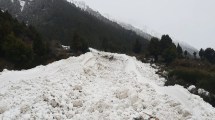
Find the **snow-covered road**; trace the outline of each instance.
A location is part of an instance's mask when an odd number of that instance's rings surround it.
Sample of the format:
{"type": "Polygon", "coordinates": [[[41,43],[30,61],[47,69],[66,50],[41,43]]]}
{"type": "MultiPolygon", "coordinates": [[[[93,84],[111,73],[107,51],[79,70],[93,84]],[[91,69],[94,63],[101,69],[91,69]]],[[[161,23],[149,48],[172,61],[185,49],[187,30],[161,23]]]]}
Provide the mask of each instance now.
{"type": "Polygon", "coordinates": [[[153,68],[148,64],[142,63],[131,57],[125,55],[101,52],[91,49],[91,52],[85,54],[78,57],[73,57],[50,64],[46,66],[39,66],[30,70],[20,71],[8,71],[6,70],[0,73],[0,119],[7,120],[15,120],[19,119],[23,120],[34,119],[39,119],[48,120],[53,119],[62,120],[66,119],[81,120],[110,120],[130,120],[141,116],[146,119],[150,117],[146,114],[149,114],[156,117],[160,120],[215,120],[215,109],[209,104],[204,102],[200,97],[191,94],[181,86],[176,85],[176,86],[165,87],[164,84],[165,80],[154,73],[158,70],[153,68]]]}

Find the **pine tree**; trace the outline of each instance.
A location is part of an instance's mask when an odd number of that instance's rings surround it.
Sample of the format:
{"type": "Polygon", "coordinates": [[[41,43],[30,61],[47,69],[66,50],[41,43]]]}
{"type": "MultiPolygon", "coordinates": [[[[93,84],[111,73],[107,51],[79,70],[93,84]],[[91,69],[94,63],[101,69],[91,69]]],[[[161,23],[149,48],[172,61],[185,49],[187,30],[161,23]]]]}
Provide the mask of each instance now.
{"type": "Polygon", "coordinates": [[[180,45],[178,43],[177,48],[177,53],[179,58],[182,58],[183,52],[183,51],[180,45]]]}
{"type": "Polygon", "coordinates": [[[193,52],[193,55],[196,60],[196,58],[197,52],[193,52]]]}
{"type": "Polygon", "coordinates": [[[154,37],[150,40],[149,47],[148,48],[149,54],[153,56],[155,60],[155,63],[158,59],[158,57],[160,53],[160,48],[159,39],[154,37]]]}
{"type": "Polygon", "coordinates": [[[141,52],[142,46],[142,45],[138,39],[137,38],[133,47],[133,52],[137,54],[139,54],[141,52]]]}
{"type": "Polygon", "coordinates": [[[199,52],[199,55],[201,59],[202,61],[204,57],[204,50],[201,48],[199,52]]]}
{"type": "Polygon", "coordinates": [[[177,57],[177,50],[175,45],[173,43],[170,47],[169,45],[169,48],[165,49],[165,50],[162,54],[163,59],[164,57],[165,62],[169,64],[170,63],[176,59],[177,57]]]}
{"type": "Polygon", "coordinates": [[[72,52],[77,53],[85,53],[89,51],[88,49],[88,47],[89,49],[88,44],[85,40],[86,39],[84,39],[76,32],[75,31],[73,38],[72,42],[71,40],[70,48],[72,52]]]}
{"type": "Polygon", "coordinates": [[[185,58],[189,57],[188,56],[188,51],[186,50],[185,49],[184,54],[185,58]]]}
{"type": "Polygon", "coordinates": [[[9,34],[11,35],[6,36],[5,41],[3,45],[3,49],[5,57],[7,60],[12,62],[15,63],[16,67],[25,67],[23,66],[28,67],[25,65],[28,65],[30,61],[31,61],[33,56],[31,47],[24,43],[22,40],[15,37],[14,34],[9,34]]]}
{"type": "Polygon", "coordinates": [[[161,53],[165,51],[165,49],[167,49],[171,46],[172,46],[173,43],[171,37],[170,39],[169,35],[163,35],[161,38],[160,43],[160,47],[161,53]]]}
{"type": "Polygon", "coordinates": [[[103,39],[102,40],[101,45],[101,49],[107,52],[108,50],[108,48],[109,44],[107,39],[105,38],[103,39]]]}
{"type": "Polygon", "coordinates": [[[215,53],[214,49],[210,48],[207,48],[204,53],[204,56],[209,62],[214,63],[215,63],[215,53]]]}
{"type": "Polygon", "coordinates": [[[1,59],[5,60],[10,63],[10,66],[15,66],[12,68],[17,69],[24,69],[32,67],[43,63],[41,62],[46,61],[46,56],[48,56],[47,52],[47,46],[45,45],[43,40],[38,33],[35,28],[31,26],[26,26],[25,22],[19,23],[17,19],[12,18],[12,17],[8,12],[4,12],[4,14],[0,9],[0,55],[1,59]]]}

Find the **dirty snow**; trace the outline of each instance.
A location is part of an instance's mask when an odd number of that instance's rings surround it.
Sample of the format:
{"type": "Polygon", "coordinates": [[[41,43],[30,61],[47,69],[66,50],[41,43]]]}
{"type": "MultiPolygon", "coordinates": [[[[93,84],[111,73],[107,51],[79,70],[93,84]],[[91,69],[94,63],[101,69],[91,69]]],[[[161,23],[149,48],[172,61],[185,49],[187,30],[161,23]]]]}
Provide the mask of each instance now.
{"type": "Polygon", "coordinates": [[[71,57],[67,59],[55,62],[46,66],[39,66],[30,70],[16,71],[10,71],[4,70],[0,75],[0,119],[6,120],[17,119],[25,120],[26,119],[55,119],[59,120],[63,119],[86,120],[98,120],[102,119],[109,120],[130,120],[141,116],[146,119],[150,117],[149,115],[159,118],[159,120],[214,120],[215,116],[215,110],[212,106],[205,102],[198,96],[189,93],[188,90],[179,85],[167,87],[164,87],[165,80],[154,73],[158,70],[153,68],[148,64],[142,63],[131,57],[125,55],[101,52],[91,49],[92,51],[78,57],[71,57]]]}

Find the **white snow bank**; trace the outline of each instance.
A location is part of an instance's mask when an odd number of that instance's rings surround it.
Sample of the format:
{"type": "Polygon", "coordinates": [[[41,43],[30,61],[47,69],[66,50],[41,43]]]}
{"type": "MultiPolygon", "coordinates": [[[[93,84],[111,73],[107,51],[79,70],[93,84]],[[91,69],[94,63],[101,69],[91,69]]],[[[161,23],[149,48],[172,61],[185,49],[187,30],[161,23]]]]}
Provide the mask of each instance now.
{"type": "Polygon", "coordinates": [[[19,0],[21,8],[21,11],[23,11],[24,7],[26,2],[21,0],[19,0]]]}
{"type": "Polygon", "coordinates": [[[187,119],[192,120],[213,120],[215,117],[215,110],[212,106],[205,102],[198,96],[190,94],[186,89],[181,86],[164,87],[165,80],[154,73],[158,70],[153,68],[148,64],[142,63],[133,58],[125,55],[101,52],[90,48],[91,52],[85,54],[78,57],[73,57],[63,60],[55,62],[46,66],[39,66],[30,70],[16,71],[3,71],[0,75],[0,119],[8,120],[11,119],[63,119],[86,120],[93,119],[128,120],[126,119],[132,120],[133,118],[141,116],[145,119],[149,118],[148,114],[155,116],[161,120],[183,120],[187,119]]]}

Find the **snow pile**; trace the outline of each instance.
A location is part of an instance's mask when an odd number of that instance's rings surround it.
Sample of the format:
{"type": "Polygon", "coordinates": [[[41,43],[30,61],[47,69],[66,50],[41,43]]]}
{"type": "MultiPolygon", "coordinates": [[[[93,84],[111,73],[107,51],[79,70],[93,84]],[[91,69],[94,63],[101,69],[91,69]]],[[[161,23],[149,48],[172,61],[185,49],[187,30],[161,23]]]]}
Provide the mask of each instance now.
{"type": "Polygon", "coordinates": [[[21,11],[23,11],[24,7],[26,2],[21,0],[19,0],[21,8],[21,11]]]}
{"type": "Polygon", "coordinates": [[[148,64],[142,63],[136,60],[135,58],[120,54],[116,54],[101,52],[91,49],[92,51],[78,57],[73,57],[50,64],[46,66],[39,66],[30,70],[16,71],[3,71],[0,75],[0,119],[8,120],[13,119],[55,119],[59,120],[63,119],[86,120],[97,120],[101,119],[120,120],[130,120],[141,117],[147,120],[151,115],[160,119],[161,120],[183,120],[187,119],[192,120],[213,120],[215,117],[215,109],[210,105],[206,103],[198,96],[190,94],[186,89],[180,86],[163,87],[165,80],[154,73],[158,70],[153,68],[148,64]]]}
{"type": "Polygon", "coordinates": [[[199,95],[203,95],[208,96],[210,93],[207,91],[201,88],[198,88],[198,89],[193,85],[192,85],[187,88],[189,92],[190,91],[192,94],[195,90],[197,94],[198,92],[199,95]]]}
{"type": "Polygon", "coordinates": [[[77,7],[81,8],[83,10],[87,10],[88,6],[86,5],[84,1],[70,0],[66,0],[71,3],[72,3],[77,7]]]}

